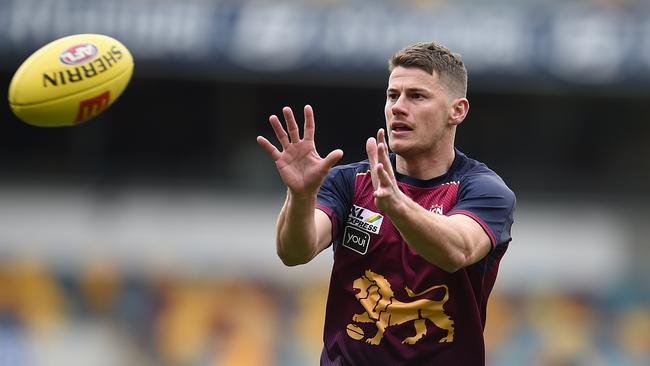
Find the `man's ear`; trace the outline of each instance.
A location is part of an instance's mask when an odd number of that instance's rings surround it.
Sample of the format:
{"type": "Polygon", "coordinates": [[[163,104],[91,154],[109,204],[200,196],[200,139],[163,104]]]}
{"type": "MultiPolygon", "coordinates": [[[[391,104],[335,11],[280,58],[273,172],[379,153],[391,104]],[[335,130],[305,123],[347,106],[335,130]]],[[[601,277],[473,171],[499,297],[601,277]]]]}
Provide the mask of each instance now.
{"type": "Polygon", "coordinates": [[[459,125],[466,117],[468,113],[469,109],[469,103],[468,99],[463,97],[464,98],[457,98],[452,102],[450,118],[450,124],[455,125],[459,125]]]}

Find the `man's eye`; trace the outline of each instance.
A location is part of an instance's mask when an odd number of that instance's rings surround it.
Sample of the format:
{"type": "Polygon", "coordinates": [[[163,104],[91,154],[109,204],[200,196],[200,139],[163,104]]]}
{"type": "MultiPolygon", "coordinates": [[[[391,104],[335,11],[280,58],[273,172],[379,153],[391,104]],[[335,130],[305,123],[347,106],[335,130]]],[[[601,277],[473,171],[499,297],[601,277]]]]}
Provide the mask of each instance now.
{"type": "Polygon", "coordinates": [[[388,95],[387,93],[387,98],[390,100],[396,100],[398,97],[398,95],[393,93],[389,93],[388,95]]]}

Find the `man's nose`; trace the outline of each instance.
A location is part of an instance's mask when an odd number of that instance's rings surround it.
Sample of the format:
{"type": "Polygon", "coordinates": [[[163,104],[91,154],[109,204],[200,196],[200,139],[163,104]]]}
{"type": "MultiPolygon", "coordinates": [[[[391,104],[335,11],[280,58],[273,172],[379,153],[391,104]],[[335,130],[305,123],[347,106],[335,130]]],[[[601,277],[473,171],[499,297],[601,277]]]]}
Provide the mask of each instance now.
{"type": "Polygon", "coordinates": [[[405,101],[406,97],[404,95],[400,95],[391,108],[391,111],[393,115],[403,115],[407,114],[406,104],[405,101]]]}

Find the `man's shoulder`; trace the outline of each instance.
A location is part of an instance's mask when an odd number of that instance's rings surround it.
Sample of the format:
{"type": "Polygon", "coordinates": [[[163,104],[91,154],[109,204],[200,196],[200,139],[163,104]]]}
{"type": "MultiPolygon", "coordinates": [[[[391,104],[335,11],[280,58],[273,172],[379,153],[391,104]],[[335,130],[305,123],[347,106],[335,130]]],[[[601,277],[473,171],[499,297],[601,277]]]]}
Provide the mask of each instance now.
{"type": "Polygon", "coordinates": [[[497,175],[494,171],[489,168],[486,164],[468,155],[456,148],[455,151],[456,155],[454,165],[456,169],[457,174],[492,174],[497,175]]]}
{"type": "Polygon", "coordinates": [[[456,148],[456,160],[454,163],[453,174],[459,177],[493,177],[503,182],[503,179],[493,170],[484,163],[467,155],[456,148]]]}
{"type": "Polygon", "coordinates": [[[476,188],[477,187],[491,191],[498,191],[506,195],[514,197],[514,193],[507,185],[502,177],[484,163],[468,156],[459,150],[456,150],[457,158],[459,160],[455,171],[454,172],[455,177],[461,184],[461,186],[476,188]]]}

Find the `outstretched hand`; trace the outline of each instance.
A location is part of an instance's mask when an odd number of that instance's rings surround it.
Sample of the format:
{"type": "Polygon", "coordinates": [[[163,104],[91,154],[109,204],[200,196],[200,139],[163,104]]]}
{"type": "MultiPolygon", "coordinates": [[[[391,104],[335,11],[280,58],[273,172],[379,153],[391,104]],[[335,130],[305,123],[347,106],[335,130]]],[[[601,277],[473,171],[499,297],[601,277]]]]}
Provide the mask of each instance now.
{"type": "Polygon", "coordinates": [[[286,132],[279,118],[275,115],[270,116],[269,121],[282,148],[281,152],[269,140],[262,136],[257,136],[257,142],[274,160],[281,178],[292,194],[299,196],[315,195],[328,172],[334,164],[341,159],[343,152],[339,149],[332,151],[324,159],[319,155],[316,149],[314,140],[315,130],[314,112],[311,106],[307,105],[304,108],[304,137],[300,138],[299,128],[291,108],[285,106],[282,111],[286,124],[286,132]]]}
{"type": "Polygon", "coordinates": [[[366,149],[370,165],[373,188],[375,189],[374,193],[375,203],[376,207],[385,212],[389,212],[393,208],[399,203],[403,193],[399,189],[388,154],[388,147],[385,138],[385,133],[383,129],[379,129],[377,133],[377,138],[372,137],[367,140],[366,145],[366,149]]]}

